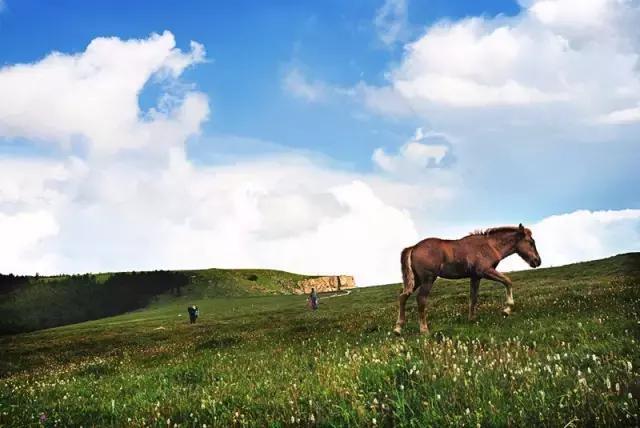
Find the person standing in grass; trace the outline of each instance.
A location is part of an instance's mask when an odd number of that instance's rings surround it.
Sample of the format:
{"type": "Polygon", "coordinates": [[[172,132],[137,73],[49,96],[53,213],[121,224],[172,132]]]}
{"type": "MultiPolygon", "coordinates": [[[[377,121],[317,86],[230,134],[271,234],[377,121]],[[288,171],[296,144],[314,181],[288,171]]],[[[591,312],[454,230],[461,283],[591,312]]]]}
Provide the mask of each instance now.
{"type": "Polygon", "coordinates": [[[312,288],[309,298],[309,304],[312,309],[315,310],[318,308],[318,297],[315,288],[312,288]]]}
{"type": "Polygon", "coordinates": [[[195,305],[191,305],[193,306],[188,307],[188,311],[190,319],[190,323],[195,323],[199,314],[199,310],[197,306],[195,305]]]}

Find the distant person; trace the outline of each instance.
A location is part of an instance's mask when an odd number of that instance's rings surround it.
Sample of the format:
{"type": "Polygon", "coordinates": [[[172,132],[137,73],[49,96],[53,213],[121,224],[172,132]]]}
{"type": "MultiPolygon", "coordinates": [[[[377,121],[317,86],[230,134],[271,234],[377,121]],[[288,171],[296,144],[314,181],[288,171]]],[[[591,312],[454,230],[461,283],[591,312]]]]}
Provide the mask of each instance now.
{"type": "Polygon", "coordinates": [[[310,305],[311,309],[316,310],[318,307],[318,296],[316,291],[315,288],[312,288],[309,298],[309,307],[310,305]]]}
{"type": "Polygon", "coordinates": [[[195,305],[191,305],[193,306],[188,307],[188,311],[190,319],[190,323],[196,323],[196,321],[199,315],[199,310],[197,306],[195,305]]]}

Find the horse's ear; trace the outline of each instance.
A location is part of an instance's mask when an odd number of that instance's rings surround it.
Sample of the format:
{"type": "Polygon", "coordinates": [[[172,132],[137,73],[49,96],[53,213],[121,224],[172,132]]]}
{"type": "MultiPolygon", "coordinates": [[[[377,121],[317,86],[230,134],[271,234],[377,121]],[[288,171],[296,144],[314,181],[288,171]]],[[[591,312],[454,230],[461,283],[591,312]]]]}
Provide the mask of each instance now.
{"type": "Polygon", "coordinates": [[[521,222],[519,225],[519,232],[523,234],[525,233],[525,230],[523,225],[522,224],[521,222]]]}

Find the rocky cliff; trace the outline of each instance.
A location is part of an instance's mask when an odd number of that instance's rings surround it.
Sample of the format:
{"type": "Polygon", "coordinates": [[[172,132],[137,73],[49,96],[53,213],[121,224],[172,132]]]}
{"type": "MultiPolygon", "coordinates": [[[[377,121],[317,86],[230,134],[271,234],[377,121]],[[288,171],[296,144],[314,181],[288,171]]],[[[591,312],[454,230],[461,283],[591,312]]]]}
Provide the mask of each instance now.
{"type": "Polygon", "coordinates": [[[306,279],[298,282],[298,287],[294,292],[298,294],[306,294],[310,293],[312,288],[315,288],[317,292],[326,292],[337,291],[354,288],[356,287],[353,276],[340,275],[338,276],[328,276],[306,279]]]}

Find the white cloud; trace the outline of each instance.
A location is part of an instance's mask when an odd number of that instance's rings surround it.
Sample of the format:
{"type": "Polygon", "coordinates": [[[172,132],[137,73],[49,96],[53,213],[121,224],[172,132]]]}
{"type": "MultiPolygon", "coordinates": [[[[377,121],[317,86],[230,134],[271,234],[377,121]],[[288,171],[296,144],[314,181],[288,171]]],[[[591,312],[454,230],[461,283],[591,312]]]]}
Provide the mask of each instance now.
{"type": "Polygon", "coordinates": [[[296,68],[292,68],[285,75],[282,83],[285,90],[295,97],[301,98],[309,102],[318,102],[324,100],[330,90],[326,84],[318,81],[314,82],[310,81],[304,76],[300,70],[296,68]]]}
{"type": "MultiPolygon", "coordinates": [[[[144,85],[155,79],[164,79],[170,88],[185,86],[173,82],[187,66],[202,61],[205,50],[196,43],[188,54],[176,49],[173,36],[167,32],[141,40],[95,39],[85,51],[74,55],[54,53],[34,64],[14,65],[0,69],[0,97],[16,101],[0,105],[0,137],[17,137],[49,143],[56,150],[56,158],[1,158],[0,168],[0,224],[8,254],[0,254],[0,272],[45,273],[203,267],[270,267],[310,273],[352,273],[361,285],[395,279],[397,272],[396,250],[418,236],[410,213],[405,207],[416,187],[366,174],[345,173],[329,167],[311,156],[279,154],[259,160],[237,160],[230,165],[198,166],[187,159],[184,140],[198,132],[209,111],[206,95],[189,89],[162,95],[159,105],[145,113],[138,110],[138,96],[144,85]],[[67,149],[78,140],[87,148],[85,152],[67,149]]],[[[422,186],[427,201],[442,198],[443,192],[434,186],[433,196],[422,186]]]]}
{"type": "Polygon", "coordinates": [[[405,40],[408,35],[408,13],[407,0],[385,0],[383,5],[377,11],[374,20],[374,24],[378,32],[378,36],[382,43],[388,46],[405,40]]]}
{"type": "Polygon", "coordinates": [[[12,248],[12,257],[0,258],[0,271],[43,273],[165,268],[244,267],[277,268],[300,272],[329,274],[339,272],[354,274],[361,285],[395,280],[397,273],[396,249],[416,239],[417,233],[409,211],[385,201],[386,185],[394,195],[412,190],[388,181],[382,184],[367,176],[344,173],[320,166],[308,158],[283,156],[257,161],[245,161],[226,166],[194,167],[184,156],[184,152],[175,151],[168,165],[148,161],[112,162],[70,161],[62,165],[15,160],[15,169],[22,168],[25,173],[15,175],[28,189],[18,196],[9,189],[0,197],[0,207],[18,198],[17,213],[0,217],[0,229],[12,230],[6,248],[12,248]],[[36,179],[27,172],[41,170],[36,179]],[[18,249],[12,242],[20,242],[18,249]]]}
{"type": "Polygon", "coordinates": [[[532,2],[515,17],[498,16],[494,18],[472,17],[454,21],[440,21],[428,28],[422,36],[405,46],[405,54],[400,64],[392,68],[388,74],[388,85],[379,87],[359,84],[360,92],[368,106],[384,114],[394,113],[411,114],[415,112],[430,117],[440,108],[496,108],[502,106],[521,106],[520,115],[536,114],[537,118],[544,117],[543,109],[552,104],[565,111],[564,119],[596,123],[599,116],[608,112],[635,106],[640,99],[640,79],[637,71],[640,10],[637,2],[614,0],[540,0],[532,2]],[[385,106],[388,99],[400,98],[392,104],[401,107],[390,110],[385,106]]]}
{"type": "Polygon", "coordinates": [[[7,66],[0,69],[0,98],[13,101],[0,104],[0,137],[21,137],[55,143],[67,147],[75,143],[86,144],[91,151],[106,153],[125,148],[157,147],[185,137],[197,131],[199,124],[208,114],[206,96],[196,92],[180,94],[185,101],[169,111],[149,111],[144,120],[139,120],[145,113],[138,109],[138,95],[149,78],[168,79],[177,77],[188,66],[204,60],[204,48],[192,41],[190,52],[184,53],[175,47],[175,40],[171,33],[165,32],[161,35],[153,34],[148,39],[124,41],[117,38],[98,38],[93,40],[82,53],[71,55],[54,52],[36,63],[7,66]]]}
{"type": "Polygon", "coordinates": [[[41,272],[55,269],[57,258],[55,254],[42,253],[42,247],[45,239],[56,235],[59,230],[55,219],[51,212],[43,210],[23,211],[10,215],[0,212],[0,234],[3,238],[3,244],[0,249],[0,264],[15,272],[41,272]]]}
{"type": "Polygon", "coordinates": [[[422,171],[426,168],[440,165],[447,154],[449,147],[441,143],[441,135],[435,134],[424,133],[422,128],[418,128],[412,138],[400,148],[397,155],[389,155],[381,148],[377,148],[373,153],[372,158],[376,165],[384,171],[396,173],[405,173],[418,172],[422,171]],[[435,142],[431,141],[431,137],[436,137],[435,142]]]}
{"type": "Polygon", "coordinates": [[[640,106],[636,107],[613,111],[609,113],[603,115],[599,117],[600,122],[608,124],[625,124],[637,122],[640,122],[640,106]]]}

